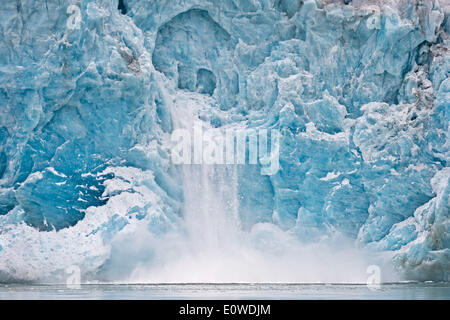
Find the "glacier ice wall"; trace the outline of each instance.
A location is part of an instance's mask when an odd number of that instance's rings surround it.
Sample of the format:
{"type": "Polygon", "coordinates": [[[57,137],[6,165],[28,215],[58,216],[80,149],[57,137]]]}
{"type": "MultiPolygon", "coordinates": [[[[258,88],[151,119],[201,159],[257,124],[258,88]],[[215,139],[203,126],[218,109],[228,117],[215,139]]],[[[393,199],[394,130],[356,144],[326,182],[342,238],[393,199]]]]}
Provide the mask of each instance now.
{"type": "Polygon", "coordinates": [[[239,125],[250,128],[273,128],[281,131],[280,172],[270,177],[260,175],[258,170],[243,168],[238,173],[240,219],[243,229],[251,231],[270,223],[305,244],[344,237],[362,249],[387,254],[405,279],[447,279],[450,266],[449,183],[450,7],[446,1],[396,1],[266,0],[173,0],[169,1],[109,0],[54,0],[40,1],[23,0],[2,4],[0,18],[0,279],[46,280],[73,264],[81,265],[84,274],[113,278],[132,272],[136,264],[155,261],[163,250],[170,250],[162,239],[173,232],[183,232],[183,174],[170,163],[167,141],[177,119],[174,106],[188,96],[203,104],[196,117],[216,127],[239,125]],[[72,27],[74,12],[67,9],[73,4],[80,9],[79,25],[72,27]]]}

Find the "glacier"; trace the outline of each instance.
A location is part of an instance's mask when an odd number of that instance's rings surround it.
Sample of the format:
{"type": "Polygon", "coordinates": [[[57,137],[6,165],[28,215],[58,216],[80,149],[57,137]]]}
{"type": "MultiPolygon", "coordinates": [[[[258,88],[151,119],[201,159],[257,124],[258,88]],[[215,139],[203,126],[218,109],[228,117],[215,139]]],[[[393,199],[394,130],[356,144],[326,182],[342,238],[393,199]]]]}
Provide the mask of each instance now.
{"type": "Polygon", "coordinates": [[[448,280],[450,268],[450,143],[450,3],[446,0],[350,0],[48,0],[44,1],[20,0],[2,4],[0,15],[0,282],[29,281],[62,281],[69,266],[79,265],[84,278],[93,281],[166,282],[236,281],[274,281],[309,282],[364,281],[367,264],[378,264],[387,270],[385,280],[448,280]],[[261,175],[258,166],[192,167],[175,166],[170,159],[170,135],[176,128],[192,125],[196,120],[211,128],[277,129],[280,133],[280,170],[272,176],[261,175]]]}

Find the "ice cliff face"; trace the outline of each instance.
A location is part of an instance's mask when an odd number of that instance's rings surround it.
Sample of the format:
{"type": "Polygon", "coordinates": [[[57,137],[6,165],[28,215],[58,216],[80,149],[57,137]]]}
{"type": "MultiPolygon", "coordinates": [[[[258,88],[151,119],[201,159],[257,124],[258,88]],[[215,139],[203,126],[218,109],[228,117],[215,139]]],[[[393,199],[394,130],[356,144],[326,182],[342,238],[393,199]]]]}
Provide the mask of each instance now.
{"type": "Polygon", "coordinates": [[[86,274],[107,276],[130,272],[137,263],[154,261],[162,249],[162,235],[183,230],[183,177],[178,167],[171,165],[167,142],[177,117],[174,106],[190,97],[202,105],[196,117],[215,127],[234,126],[278,129],[282,134],[280,148],[280,172],[270,177],[260,175],[258,170],[238,169],[239,217],[243,231],[265,223],[272,224],[305,244],[343,237],[366,250],[388,254],[400,274],[407,279],[447,280],[450,266],[449,144],[450,70],[450,7],[447,1],[404,1],[246,0],[238,1],[202,0],[145,1],[135,0],[51,0],[43,1],[19,0],[1,5],[0,16],[0,279],[43,280],[76,263],[86,274]],[[152,250],[135,238],[139,235],[152,243],[152,250]]]}

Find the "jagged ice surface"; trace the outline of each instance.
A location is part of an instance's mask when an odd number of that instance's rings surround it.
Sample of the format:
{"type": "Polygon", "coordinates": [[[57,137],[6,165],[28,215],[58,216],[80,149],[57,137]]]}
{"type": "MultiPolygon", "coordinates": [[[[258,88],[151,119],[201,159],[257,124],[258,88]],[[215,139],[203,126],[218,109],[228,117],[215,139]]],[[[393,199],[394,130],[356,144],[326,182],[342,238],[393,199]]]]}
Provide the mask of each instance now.
{"type": "Polygon", "coordinates": [[[67,266],[78,264],[87,278],[112,280],[123,279],[140,272],[142,265],[152,266],[185,238],[185,180],[181,169],[171,164],[167,141],[180,116],[180,109],[195,104],[193,116],[214,127],[274,128],[281,132],[279,172],[271,177],[259,175],[259,169],[239,168],[236,173],[240,228],[263,251],[291,241],[298,247],[329,241],[349,242],[361,249],[387,256],[404,279],[447,280],[450,266],[449,144],[450,68],[450,6],[447,1],[352,1],[346,5],[342,1],[256,0],[227,1],[213,0],[144,1],[88,0],[74,2],[81,10],[80,28],[67,28],[69,0],[25,1],[3,3],[0,14],[0,280],[48,280],[62,274],[67,266]]]}

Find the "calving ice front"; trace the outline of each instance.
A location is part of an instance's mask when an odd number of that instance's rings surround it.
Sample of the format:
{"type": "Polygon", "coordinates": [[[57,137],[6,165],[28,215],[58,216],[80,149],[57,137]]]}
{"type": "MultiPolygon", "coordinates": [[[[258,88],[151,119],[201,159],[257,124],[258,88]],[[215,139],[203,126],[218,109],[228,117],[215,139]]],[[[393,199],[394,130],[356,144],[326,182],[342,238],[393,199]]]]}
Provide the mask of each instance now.
{"type": "Polygon", "coordinates": [[[280,138],[281,134],[276,128],[271,130],[263,129],[256,130],[247,128],[235,129],[230,128],[226,129],[214,128],[210,128],[205,131],[201,122],[197,122],[192,131],[184,128],[178,128],[174,130],[171,135],[171,141],[177,143],[171,150],[171,157],[174,164],[193,164],[206,165],[221,164],[232,165],[239,164],[243,165],[247,163],[252,165],[261,164],[261,174],[266,175],[273,175],[277,173],[279,169],[280,138]]]}
{"type": "Polygon", "coordinates": [[[187,0],[180,1],[104,0],[3,1],[0,10],[0,214],[0,281],[65,282],[67,266],[78,265],[82,281],[113,281],[148,283],[175,282],[325,282],[366,283],[368,265],[379,265],[381,282],[393,280],[448,280],[450,241],[449,181],[450,9],[446,0],[343,1],[339,0],[187,0]]]}
{"type": "Polygon", "coordinates": [[[264,305],[242,304],[234,304],[230,305],[226,304],[219,308],[215,308],[214,306],[199,306],[186,304],[186,306],[180,307],[179,314],[182,315],[190,315],[205,316],[208,318],[216,312],[225,315],[251,315],[257,317],[264,315],[271,315],[270,305],[264,305]]]}

